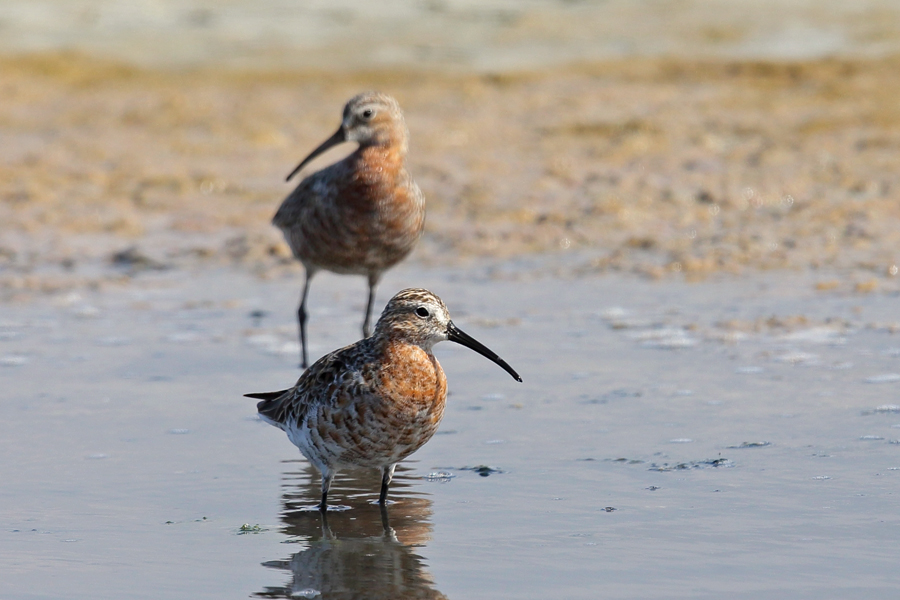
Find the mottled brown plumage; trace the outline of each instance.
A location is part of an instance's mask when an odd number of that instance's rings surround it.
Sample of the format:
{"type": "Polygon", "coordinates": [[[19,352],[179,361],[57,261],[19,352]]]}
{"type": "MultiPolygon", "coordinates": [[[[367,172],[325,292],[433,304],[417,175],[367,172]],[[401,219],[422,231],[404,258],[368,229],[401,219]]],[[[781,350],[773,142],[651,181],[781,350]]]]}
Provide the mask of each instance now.
{"type": "Polygon", "coordinates": [[[298,312],[302,367],[308,364],[306,336],[306,305],[309,283],[315,273],[323,269],[337,273],[364,275],[368,278],[369,294],[362,335],[370,335],[370,321],[376,286],[383,272],[398,263],[410,253],[423,230],[425,213],[424,196],[404,167],[408,146],[408,133],[398,102],[386,94],[367,92],[352,98],[345,106],[341,125],[337,132],[317,148],[288,176],[288,181],[310,161],[332,146],[347,141],[357,141],[359,148],[344,159],[306,177],[284,201],[273,218],[273,224],[281,229],[294,255],[305,267],[306,279],[298,312]]]}
{"type": "Polygon", "coordinates": [[[387,490],[396,464],[414,452],[433,436],[443,415],[447,391],[446,377],[432,350],[433,345],[446,339],[467,346],[497,363],[520,382],[518,374],[496,354],[457,328],[450,319],[446,306],[435,294],[423,289],[408,289],[400,292],[391,299],[377,322],[374,335],[326,355],[311,366],[290,390],[247,395],[262,400],[257,406],[261,418],[285,431],[291,441],[322,474],[322,510],[327,506],[327,494],[336,470],[349,466],[372,467],[382,471],[381,503],[385,502],[387,490]]]}

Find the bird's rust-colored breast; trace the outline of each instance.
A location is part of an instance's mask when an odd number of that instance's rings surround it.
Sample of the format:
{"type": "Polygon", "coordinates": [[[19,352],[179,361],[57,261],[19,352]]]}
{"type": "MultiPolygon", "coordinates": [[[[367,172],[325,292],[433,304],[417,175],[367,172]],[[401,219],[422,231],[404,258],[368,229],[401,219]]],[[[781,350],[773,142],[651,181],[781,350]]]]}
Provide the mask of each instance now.
{"type": "MultiPolygon", "coordinates": [[[[307,432],[299,445],[326,463],[378,467],[398,462],[414,452],[428,441],[436,432],[443,415],[447,389],[446,377],[436,359],[417,345],[394,340],[376,346],[370,338],[344,350],[351,354],[362,353],[344,358],[363,359],[352,377],[340,377],[341,383],[335,388],[323,381],[305,389],[306,409],[298,421],[298,428],[307,432]]],[[[309,372],[300,379],[305,382],[313,375],[309,372]]],[[[317,371],[318,362],[311,370],[317,371]]]]}
{"type": "Polygon", "coordinates": [[[400,443],[418,448],[428,440],[436,430],[443,415],[447,391],[447,383],[443,370],[434,356],[413,344],[393,343],[388,346],[384,363],[379,375],[379,393],[388,409],[391,425],[400,435],[400,443]]]}
{"type": "Polygon", "coordinates": [[[422,193],[403,166],[403,157],[396,149],[389,147],[368,147],[360,149],[339,163],[314,174],[304,181],[286,201],[274,221],[284,232],[297,257],[305,263],[341,273],[366,273],[385,269],[400,261],[412,250],[423,229],[425,213],[422,193]]]}

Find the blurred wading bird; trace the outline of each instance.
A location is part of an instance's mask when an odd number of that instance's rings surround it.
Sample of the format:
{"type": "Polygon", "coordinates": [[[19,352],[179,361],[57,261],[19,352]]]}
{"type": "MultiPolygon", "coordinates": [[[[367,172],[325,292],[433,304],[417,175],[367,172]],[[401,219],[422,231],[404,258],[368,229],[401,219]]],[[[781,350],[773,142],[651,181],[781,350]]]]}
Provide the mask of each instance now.
{"type": "Polygon", "coordinates": [[[306,177],[283,202],[271,222],[281,230],[294,255],[305,266],[305,281],[298,312],[302,369],[308,366],[306,325],[308,316],[306,306],[310,280],[321,268],[339,274],[367,275],[369,292],[363,327],[363,337],[371,335],[370,323],[376,287],[384,271],[395,265],[411,252],[424,227],[425,207],[423,194],[404,167],[408,146],[408,131],[399,105],[391,96],[368,91],[351,98],[344,108],[341,125],[336,132],[308,155],[287,177],[288,181],[312,160],[333,146],[345,142],[358,142],[358,149],[342,160],[306,177]]]}
{"type": "Polygon", "coordinates": [[[433,436],[443,415],[447,392],[446,376],[431,350],[436,343],[447,340],[466,346],[495,362],[521,383],[519,375],[498,355],[454,325],[442,300],[427,289],[407,289],[396,294],[388,303],[376,325],[374,335],[324,356],[303,373],[293,388],[276,392],[246,394],[261,401],[256,405],[261,418],[286,432],[290,440],[322,475],[320,510],[327,510],[327,495],[336,472],[343,467],[353,466],[377,468],[383,473],[379,501],[384,506],[396,464],[413,453],[433,436]]]}

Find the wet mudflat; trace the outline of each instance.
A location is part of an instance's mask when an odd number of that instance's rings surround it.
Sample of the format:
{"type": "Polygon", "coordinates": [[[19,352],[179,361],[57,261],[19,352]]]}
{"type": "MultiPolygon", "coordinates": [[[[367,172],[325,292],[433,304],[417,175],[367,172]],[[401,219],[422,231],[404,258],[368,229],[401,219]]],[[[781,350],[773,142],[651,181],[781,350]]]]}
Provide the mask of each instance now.
{"type": "MultiPolygon", "coordinates": [[[[335,482],[332,501],[351,508],[323,517],[306,509],[317,499],[318,478],[281,432],[259,421],[245,392],[286,388],[299,376],[293,310],[300,284],[296,275],[262,280],[232,269],[150,271],[102,291],[69,291],[3,304],[0,322],[0,444],[4,458],[0,471],[0,597],[11,598],[411,597],[416,598],[889,598],[900,583],[895,559],[900,541],[900,341],[896,290],[884,286],[869,293],[821,282],[846,280],[840,273],[772,273],[694,283],[607,275],[573,278],[538,275],[534,265],[513,262],[444,269],[402,266],[386,275],[378,304],[403,286],[425,286],[442,296],[459,325],[502,355],[526,380],[519,385],[482,357],[446,342],[435,349],[447,373],[451,394],[439,434],[400,468],[386,516],[377,508],[378,475],[346,472],[335,482]]],[[[311,301],[311,354],[316,356],[357,339],[365,285],[357,279],[323,275],[311,301]]]]}
{"type": "MultiPolygon", "coordinates": [[[[900,581],[897,569],[900,459],[900,285],[897,275],[900,122],[896,108],[900,19],[894,2],[721,2],[506,2],[330,3],[286,10],[281,2],[36,3],[13,0],[0,5],[0,457],[0,599],[93,598],[895,598],[900,581]],[[301,156],[332,131],[346,98],[372,87],[398,96],[411,127],[410,168],[428,198],[427,232],[409,262],[386,275],[378,304],[404,286],[427,286],[445,299],[458,325],[497,351],[525,377],[522,385],[473,352],[446,343],[437,347],[452,390],[441,432],[398,470],[386,514],[377,507],[378,476],[347,471],[336,480],[331,499],[350,509],[323,516],[307,509],[318,497],[318,478],[281,432],[259,421],[245,392],[285,388],[298,377],[294,313],[302,275],[269,219],[289,188],[281,181],[301,156]]],[[[316,356],[358,339],[364,282],[321,274],[311,297],[311,353],[316,356]]]]}

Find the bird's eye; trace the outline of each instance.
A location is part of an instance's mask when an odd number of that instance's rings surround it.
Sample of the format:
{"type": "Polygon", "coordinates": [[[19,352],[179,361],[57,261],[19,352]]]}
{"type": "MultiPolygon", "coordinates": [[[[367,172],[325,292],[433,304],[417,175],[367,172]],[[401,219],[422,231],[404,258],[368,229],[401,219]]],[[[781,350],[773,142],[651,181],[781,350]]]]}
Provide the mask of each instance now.
{"type": "Polygon", "coordinates": [[[416,314],[421,317],[423,318],[427,318],[430,314],[428,310],[424,307],[420,307],[416,309],[416,314]]]}
{"type": "Polygon", "coordinates": [[[370,119],[374,116],[375,112],[373,109],[364,109],[366,110],[362,111],[361,115],[365,120],[369,120],[370,119]]]}

